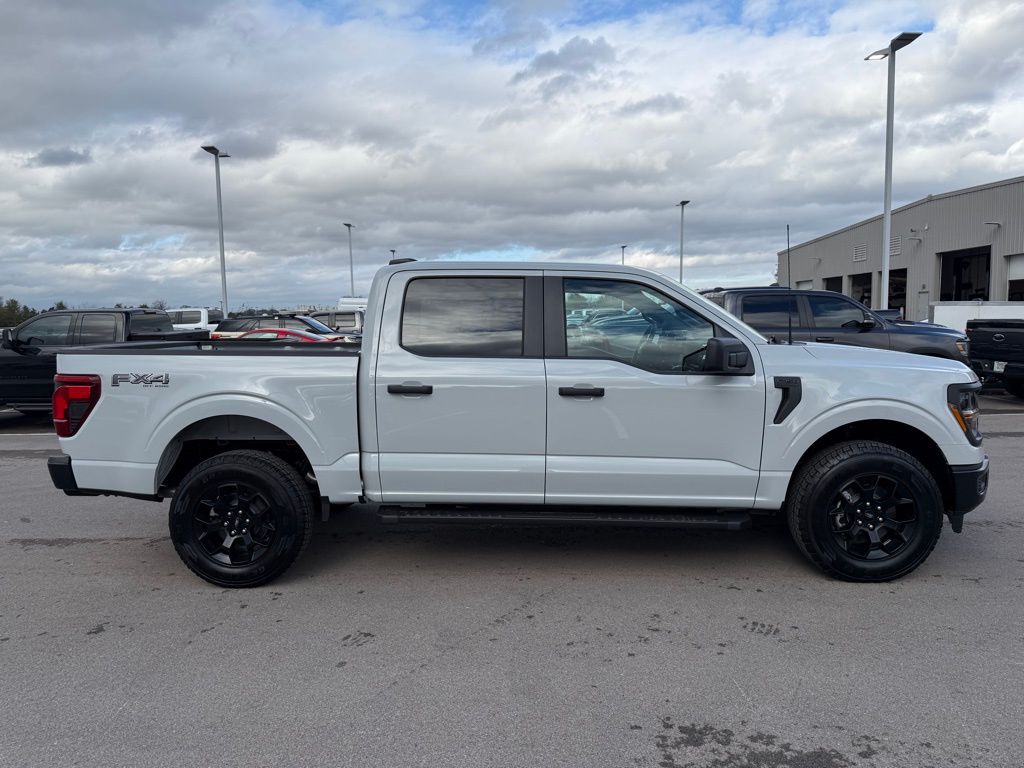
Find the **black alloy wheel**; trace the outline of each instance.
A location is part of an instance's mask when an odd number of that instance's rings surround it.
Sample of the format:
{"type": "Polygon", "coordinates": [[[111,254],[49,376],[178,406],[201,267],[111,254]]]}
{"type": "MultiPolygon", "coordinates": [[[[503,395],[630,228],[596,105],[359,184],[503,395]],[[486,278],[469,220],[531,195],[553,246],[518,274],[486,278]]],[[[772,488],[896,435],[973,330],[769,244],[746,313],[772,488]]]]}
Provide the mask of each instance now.
{"type": "Polygon", "coordinates": [[[944,505],[938,484],[926,468],[907,452],[881,442],[858,440],[830,446],[799,467],[791,483],[786,510],[791,533],[802,553],[828,574],[851,581],[885,581],[901,577],[918,567],[934,549],[941,533],[944,505]]]}
{"type": "Polygon", "coordinates": [[[314,509],[314,495],[297,469],[271,452],[240,450],[220,454],[197,464],[182,480],[173,498],[169,512],[169,529],[175,549],[188,568],[207,581],[224,587],[253,587],[267,583],[283,573],[296,559],[310,539],[314,509]]]}

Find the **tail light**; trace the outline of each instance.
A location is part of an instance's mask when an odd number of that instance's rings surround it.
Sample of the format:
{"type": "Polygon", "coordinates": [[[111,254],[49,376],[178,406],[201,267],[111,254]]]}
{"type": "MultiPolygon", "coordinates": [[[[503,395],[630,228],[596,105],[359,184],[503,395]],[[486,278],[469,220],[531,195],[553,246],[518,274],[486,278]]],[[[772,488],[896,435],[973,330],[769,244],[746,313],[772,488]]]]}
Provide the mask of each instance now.
{"type": "Polygon", "coordinates": [[[215,332],[211,332],[210,337],[211,340],[221,338],[221,334],[215,332]]]}
{"type": "Polygon", "coordinates": [[[100,397],[101,391],[100,377],[96,375],[58,374],[54,378],[55,388],[52,400],[54,428],[58,437],[71,437],[77,432],[88,416],[100,397]]]}

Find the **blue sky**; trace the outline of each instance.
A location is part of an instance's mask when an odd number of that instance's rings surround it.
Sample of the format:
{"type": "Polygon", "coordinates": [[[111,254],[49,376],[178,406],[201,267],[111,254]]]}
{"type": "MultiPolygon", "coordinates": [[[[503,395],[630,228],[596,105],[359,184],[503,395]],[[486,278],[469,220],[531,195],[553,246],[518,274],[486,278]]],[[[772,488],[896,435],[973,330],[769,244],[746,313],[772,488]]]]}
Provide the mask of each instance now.
{"type": "Polygon", "coordinates": [[[686,198],[686,275],[692,287],[770,281],[789,223],[795,244],[878,213],[881,206],[886,67],[862,59],[905,28],[927,33],[899,55],[894,195],[897,203],[1024,173],[1024,56],[1024,3],[982,0],[864,0],[860,2],[522,3],[329,3],[225,0],[141,3],[99,0],[88,7],[41,0],[9,9],[0,31],[0,102],[14,106],[0,113],[0,293],[38,306],[166,300],[173,304],[212,305],[220,294],[212,166],[200,144],[215,143],[233,155],[222,164],[229,293],[233,304],[327,304],[346,291],[348,249],[342,221],[353,221],[358,292],[363,292],[392,247],[412,258],[474,257],[617,262],[624,242],[629,262],[674,275],[678,261],[678,200],[686,198]]]}

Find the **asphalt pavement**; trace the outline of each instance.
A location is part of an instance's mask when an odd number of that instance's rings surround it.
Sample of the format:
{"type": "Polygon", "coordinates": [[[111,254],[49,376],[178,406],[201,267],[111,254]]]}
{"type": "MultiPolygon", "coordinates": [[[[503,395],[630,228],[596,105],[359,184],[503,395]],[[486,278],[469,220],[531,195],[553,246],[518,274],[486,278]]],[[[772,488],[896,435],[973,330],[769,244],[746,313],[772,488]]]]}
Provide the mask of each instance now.
{"type": "Polygon", "coordinates": [[[264,588],[236,592],[198,581],[178,560],[167,537],[166,505],[123,499],[66,497],[52,488],[44,464],[57,447],[47,419],[0,412],[0,766],[527,766],[707,768],[1013,767],[1022,765],[1024,701],[1024,401],[985,397],[982,418],[993,469],[988,502],[968,516],[961,536],[946,530],[924,566],[900,581],[878,585],[847,584],[826,578],[804,561],[781,528],[734,533],[621,529],[384,528],[367,507],[350,509],[317,526],[309,550],[283,578],[264,588]]]}

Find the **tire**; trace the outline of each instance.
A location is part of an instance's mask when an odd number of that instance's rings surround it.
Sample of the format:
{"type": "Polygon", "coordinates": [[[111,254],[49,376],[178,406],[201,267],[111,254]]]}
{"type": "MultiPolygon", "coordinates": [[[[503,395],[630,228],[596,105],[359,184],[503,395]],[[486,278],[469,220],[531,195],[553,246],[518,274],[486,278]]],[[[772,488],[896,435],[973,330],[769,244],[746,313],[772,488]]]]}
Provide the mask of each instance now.
{"type": "Polygon", "coordinates": [[[794,541],[807,558],[829,575],[850,581],[875,582],[892,580],[910,573],[926,559],[938,542],[942,528],[944,508],[938,484],[925,467],[911,455],[890,445],[874,441],[858,440],[832,445],[815,456],[799,469],[791,485],[787,500],[787,518],[794,541]]]}
{"type": "Polygon", "coordinates": [[[1017,398],[1024,399],[1024,380],[1019,380],[1009,381],[1003,380],[1004,387],[1007,392],[1017,398]]]}
{"type": "Polygon", "coordinates": [[[179,556],[189,569],[205,580],[222,587],[245,588],[267,584],[287,570],[306,546],[311,536],[314,507],[313,495],[296,469],[273,454],[252,450],[236,450],[217,455],[198,464],[183,479],[172,501],[169,512],[170,537],[179,556]]]}

